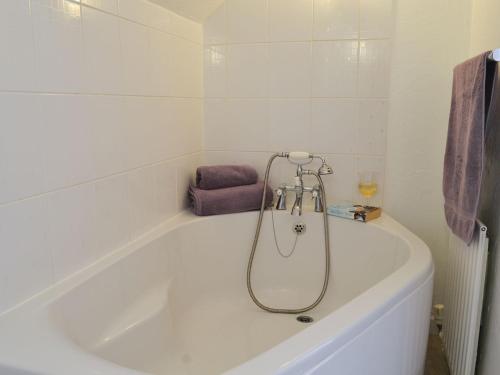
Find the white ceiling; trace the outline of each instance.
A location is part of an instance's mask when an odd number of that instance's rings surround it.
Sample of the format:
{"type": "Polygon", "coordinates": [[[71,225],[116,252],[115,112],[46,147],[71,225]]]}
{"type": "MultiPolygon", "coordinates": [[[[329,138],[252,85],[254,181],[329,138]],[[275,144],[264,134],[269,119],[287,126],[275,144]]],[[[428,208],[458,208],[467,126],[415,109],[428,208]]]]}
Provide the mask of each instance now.
{"type": "Polygon", "coordinates": [[[225,0],[150,0],[178,14],[194,20],[201,23],[221,5],[225,0]]]}

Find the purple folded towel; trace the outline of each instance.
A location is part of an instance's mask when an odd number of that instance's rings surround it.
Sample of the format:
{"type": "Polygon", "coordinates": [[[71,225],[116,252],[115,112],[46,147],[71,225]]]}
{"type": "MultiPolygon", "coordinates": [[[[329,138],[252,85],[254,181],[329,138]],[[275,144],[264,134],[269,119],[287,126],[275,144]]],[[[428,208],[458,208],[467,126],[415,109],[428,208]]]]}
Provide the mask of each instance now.
{"type": "MultiPolygon", "coordinates": [[[[213,190],[204,190],[190,185],[189,195],[194,214],[200,216],[205,216],[227,214],[258,210],[261,206],[264,182],[259,182],[252,185],[246,185],[213,190]]],[[[266,207],[272,203],[273,197],[273,190],[268,186],[266,196],[266,207]]]]}
{"type": "Polygon", "coordinates": [[[210,190],[245,185],[249,185],[256,184],[258,180],[258,175],[256,169],[250,166],[240,165],[220,165],[218,166],[203,166],[198,168],[196,174],[196,187],[200,189],[210,190]]]}
{"type": "Polygon", "coordinates": [[[452,99],[444,167],[443,190],[445,201],[445,213],[447,222],[451,230],[469,245],[473,238],[479,202],[484,162],[485,136],[485,128],[487,108],[487,98],[486,94],[487,86],[487,57],[489,53],[484,53],[457,66],[454,71],[452,99]]]}

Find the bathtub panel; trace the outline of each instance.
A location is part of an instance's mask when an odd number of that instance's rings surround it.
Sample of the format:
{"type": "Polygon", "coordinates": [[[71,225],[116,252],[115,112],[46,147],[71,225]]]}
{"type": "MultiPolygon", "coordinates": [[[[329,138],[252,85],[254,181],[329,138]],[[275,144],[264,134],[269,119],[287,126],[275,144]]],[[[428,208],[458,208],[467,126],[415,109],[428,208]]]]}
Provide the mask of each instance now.
{"type": "Polygon", "coordinates": [[[328,375],[340,372],[344,375],[357,375],[361,374],[380,375],[419,375],[423,374],[427,341],[432,291],[432,279],[428,279],[418,290],[407,298],[399,305],[392,309],[361,334],[351,341],[347,345],[316,365],[306,372],[283,372],[283,374],[312,375],[328,375]]]}

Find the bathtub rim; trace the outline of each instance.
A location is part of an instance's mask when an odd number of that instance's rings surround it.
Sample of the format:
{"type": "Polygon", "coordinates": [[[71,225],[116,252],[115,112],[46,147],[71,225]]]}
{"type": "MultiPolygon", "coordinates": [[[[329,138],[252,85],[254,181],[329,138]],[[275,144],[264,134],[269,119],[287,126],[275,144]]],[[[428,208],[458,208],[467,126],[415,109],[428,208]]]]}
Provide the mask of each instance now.
{"type": "MultiPolygon", "coordinates": [[[[318,361],[342,347],[355,334],[363,331],[434,275],[434,268],[429,248],[415,235],[385,213],[382,218],[366,224],[357,223],[353,225],[370,225],[396,236],[404,241],[411,253],[405,263],[394,272],[315,324],[283,341],[267,351],[225,372],[226,375],[264,373],[280,373],[302,364],[314,357],[318,361]]],[[[72,290],[111,266],[173,230],[198,222],[210,220],[212,217],[196,217],[192,213],[185,211],[166,221],[142,236],[115,250],[90,265],[60,281],[23,302],[0,314],[0,331],[7,327],[7,335],[0,339],[0,366],[4,365],[37,373],[37,367],[47,368],[42,365],[51,359],[40,358],[32,364],[27,364],[23,355],[15,350],[4,350],[5,339],[23,332],[29,334],[23,324],[28,319],[47,335],[48,343],[63,351],[54,353],[59,359],[66,354],[71,358],[80,362],[83,370],[74,372],[75,375],[88,373],[90,368],[111,374],[134,375],[145,373],[119,366],[86,352],[75,344],[70,338],[62,334],[59,328],[54,326],[50,317],[50,306],[72,290]]],[[[345,220],[330,216],[330,220],[345,220]]],[[[257,215],[253,212],[242,215],[257,215]]]]}
{"type": "Polygon", "coordinates": [[[295,367],[302,367],[303,372],[307,368],[312,368],[345,346],[357,336],[381,319],[390,311],[395,308],[426,284],[430,282],[432,287],[435,269],[430,250],[422,240],[388,215],[384,214],[382,219],[370,223],[394,234],[404,234],[400,237],[410,247],[410,255],[408,260],[394,272],[318,322],[288,338],[266,352],[262,353],[246,362],[223,373],[223,375],[284,374],[290,371],[297,371],[295,367]],[[414,270],[414,275],[409,278],[410,270],[414,270]],[[397,287],[399,281],[401,286],[397,287]]]}

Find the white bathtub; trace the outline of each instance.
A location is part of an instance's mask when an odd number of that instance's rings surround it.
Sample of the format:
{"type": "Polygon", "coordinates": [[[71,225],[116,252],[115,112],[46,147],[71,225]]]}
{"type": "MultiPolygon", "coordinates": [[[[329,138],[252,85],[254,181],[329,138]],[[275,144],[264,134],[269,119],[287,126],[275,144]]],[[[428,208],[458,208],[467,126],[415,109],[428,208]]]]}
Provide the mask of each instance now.
{"type": "MultiPolygon", "coordinates": [[[[42,374],[46,375],[219,374],[235,375],[296,374],[383,375],[421,375],[423,371],[433,278],[433,263],[428,249],[423,242],[388,216],[366,224],[331,217],[332,276],[325,300],[314,310],[306,314],[316,319],[312,324],[299,323],[295,316],[270,314],[260,310],[251,302],[246,289],[246,266],[257,218],[256,212],[199,219],[185,212],[145,236],[0,317],[0,375],[42,374]]],[[[277,307],[299,307],[313,301],[320,292],[324,268],[321,214],[308,213],[302,219],[308,230],[299,240],[295,256],[284,260],[276,252],[270,229],[270,214],[266,213],[260,243],[255,260],[253,280],[257,296],[265,303],[277,307]]],[[[296,219],[281,211],[277,216],[279,240],[285,249],[292,239],[291,225],[296,219]]]]}

